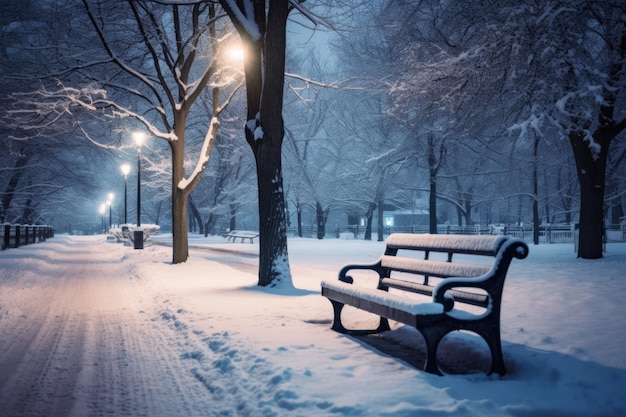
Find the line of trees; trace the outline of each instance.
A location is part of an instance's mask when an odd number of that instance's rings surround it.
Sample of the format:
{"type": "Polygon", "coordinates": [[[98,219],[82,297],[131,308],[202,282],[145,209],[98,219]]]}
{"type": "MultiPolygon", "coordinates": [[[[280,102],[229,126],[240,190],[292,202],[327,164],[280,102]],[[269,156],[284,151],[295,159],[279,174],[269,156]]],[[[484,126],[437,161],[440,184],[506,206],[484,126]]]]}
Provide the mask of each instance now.
{"type": "Polygon", "coordinates": [[[626,11],[622,1],[552,0],[543,3],[474,1],[436,2],[388,1],[339,2],[282,0],[158,1],[79,0],[64,2],[20,2],[21,7],[2,6],[2,89],[14,94],[2,97],[2,171],[0,218],[27,216],[29,206],[40,214],[62,202],[77,205],[75,195],[93,193],[89,170],[111,163],[112,157],[132,153],[130,131],[142,127],[161,142],[150,145],[148,195],[158,213],[169,212],[174,236],[173,263],[187,260],[187,219],[192,219],[206,234],[236,227],[251,207],[257,207],[260,243],[259,285],[290,285],[286,230],[290,221],[300,226],[310,215],[321,239],[332,215],[338,212],[367,219],[366,238],[371,238],[374,223],[383,230],[383,211],[390,207],[414,209],[418,196],[425,197],[431,229],[452,209],[459,224],[473,224],[477,207],[486,222],[532,221],[536,225],[558,218],[580,222],[580,257],[602,257],[602,229],[607,218],[614,222],[622,217],[626,186],[624,127],[626,11]],[[327,30],[330,41],[319,47],[303,38],[301,48],[289,49],[287,28],[290,14],[301,26],[327,30]],[[226,59],[227,46],[236,43],[245,49],[245,59],[236,64],[226,59]]]}
{"type": "MultiPolygon", "coordinates": [[[[395,190],[420,190],[428,193],[431,230],[435,228],[442,200],[457,208],[459,220],[470,223],[473,206],[496,207],[501,199],[509,204],[514,199],[530,201],[528,215],[507,212],[511,218],[530,218],[535,226],[562,211],[566,222],[571,214],[577,212],[581,239],[579,257],[601,258],[604,222],[608,219],[613,223],[623,217],[626,116],[624,110],[626,39],[626,10],[622,1],[599,2],[582,1],[516,2],[463,1],[449,2],[376,1],[359,8],[352,30],[336,41],[334,62],[351,89],[327,94],[338,96],[328,117],[342,120],[331,128],[334,141],[351,140],[351,155],[342,155],[355,172],[354,181],[367,179],[361,209],[367,215],[376,204],[380,214],[384,202],[398,202],[395,190]],[[350,113],[358,121],[347,127],[350,113]]],[[[512,206],[525,207],[517,201],[512,206]]]]}

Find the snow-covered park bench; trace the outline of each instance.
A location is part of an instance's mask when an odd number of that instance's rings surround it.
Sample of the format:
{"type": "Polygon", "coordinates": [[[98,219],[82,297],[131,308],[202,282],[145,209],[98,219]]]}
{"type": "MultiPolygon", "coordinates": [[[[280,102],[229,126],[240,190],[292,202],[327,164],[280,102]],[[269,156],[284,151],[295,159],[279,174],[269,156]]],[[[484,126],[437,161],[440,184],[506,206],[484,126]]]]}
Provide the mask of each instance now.
{"type": "Polygon", "coordinates": [[[242,244],[247,238],[252,245],[253,240],[259,236],[259,232],[240,230],[234,230],[232,231],[226,232],[223,236],[227,238],[229,242],[234,242],[238,239],[241,239],[242,244]]]}
{"type": "Polygon", "coordinates": [[[505,278],[512,258],[524,259],[528,253],[528,247],[523,241],[503,236],[471,236],[415,234],[393,234],[388,237],[383,255],[375,264],[349,264],[341,269],[338,281],[322,281],[322,295],[328,298],[332,304],[334,312],[333,330],[350,334],[369,334],[390,330],[388,319],[415,327],[423,336],[428,350],[424,371],[436,374],[442,374],[437,362],[437,349],[444,336],[453,330],[467,330],[482,336],[491,350],[491,373],[495,372],[501,375],[506,373],[502,352],[500,330],[501,300],[505,278]],[[342,324],[341,313],[345,304],[380,316],[380,324],[376,330],[349,330],[342,324]],[[347,274],[356,270],[370,270],[377,273],[377,287],[362,285],[369,280],[362,273],[354,278],[347,274]],[[430,296],[426,300],[416,294],[430,296]]]}

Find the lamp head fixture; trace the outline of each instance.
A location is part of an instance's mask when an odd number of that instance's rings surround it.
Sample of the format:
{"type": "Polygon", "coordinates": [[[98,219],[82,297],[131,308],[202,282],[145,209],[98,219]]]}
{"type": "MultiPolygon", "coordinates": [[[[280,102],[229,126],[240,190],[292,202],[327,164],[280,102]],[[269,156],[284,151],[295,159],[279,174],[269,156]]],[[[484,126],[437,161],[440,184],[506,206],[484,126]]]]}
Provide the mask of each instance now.
{"type": "Polygon", "coordinates": [[[140,149],[144,142],[145,142],[146,136],[144,132],[134,132],[132,135],[134,141],[137,147],[140,149]]]}
{"type": "Polygon", "coordinates": [[[128,176],[129,172],[130,174],[131,167],[129,164],[125,163],[120,166],[121,171],[124,176],[128,176]]]}

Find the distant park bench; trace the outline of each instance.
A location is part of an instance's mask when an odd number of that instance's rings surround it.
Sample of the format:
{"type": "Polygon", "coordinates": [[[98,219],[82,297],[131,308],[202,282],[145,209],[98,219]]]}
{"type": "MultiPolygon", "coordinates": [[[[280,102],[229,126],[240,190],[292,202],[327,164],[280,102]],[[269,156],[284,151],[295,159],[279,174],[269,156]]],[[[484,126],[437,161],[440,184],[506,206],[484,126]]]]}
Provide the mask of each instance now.
{"type": "Polygon", "coordinates": [[[233,231],[226,232],[223,236],[227,238],[229,242],[234,242],[238,239],[241,239],[242,244],[247,238],[252,245],[253,240],[259,236],[258,232],[248,231],[238,230],[240,231],[235,230],[233,231]]]}
{"type": "Polygon", "coordinates": [[[501,375],[506,373],[502,352],[500,330],[501,300],[506,273],[513,258],[524,259],[528,253],[528,247],[523,241],[503,236],[471,236],[415,234],[393,234],[388,237],[384,253],[376,263],[347,265],[340,270],[338,281],[322,281],[322,295],[328,298],[332,304],[334,312],[333,330],[350,334],[369,334],[390,330],[388,319],[413,326],[422,334],[426,343],[427,355],[424,371],[442,375],[437,362],[437,349],[444,336],[453,330],[468,330],[480,335],[488,344],[491,354],[491,373],[495,372],[501,375]],[[380,324],[376,330],[347,330],[341,322],[341,313],[344,305],[349,305],[380,316],[380,324]],[[377,288],[356,284],[354,278],[346,274],[354,270],[372,270],[378,274],[377,288]],[[473,312],[463,309],[458,309],[457,302],[479,307],[473,312]],[[430,296],[430,301],[422,300],[406,292],[430,296]],[[463,255],[462,262],[452,262],[455,254],[463,255]]]}

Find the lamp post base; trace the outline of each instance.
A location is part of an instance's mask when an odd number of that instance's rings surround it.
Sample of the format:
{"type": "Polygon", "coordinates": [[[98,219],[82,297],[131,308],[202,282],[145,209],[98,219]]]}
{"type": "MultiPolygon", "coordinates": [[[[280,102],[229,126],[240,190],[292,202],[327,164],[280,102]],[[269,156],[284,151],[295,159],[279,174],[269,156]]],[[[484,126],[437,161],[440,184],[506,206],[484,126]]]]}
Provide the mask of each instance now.
{"type": "Polygon", "coordinates": [[[143,249],[144,247],[143,230],[139,229],[141,230],[134,230],[134,234],[133,238],[134,244],[134,249],[143,249]]]}

